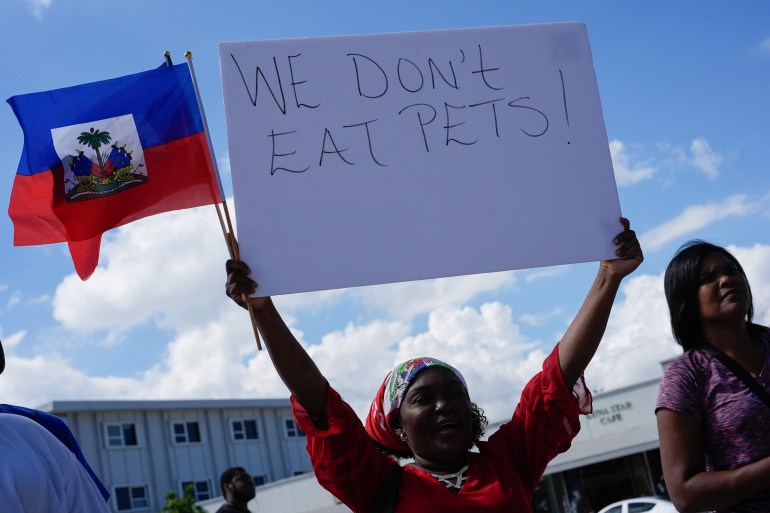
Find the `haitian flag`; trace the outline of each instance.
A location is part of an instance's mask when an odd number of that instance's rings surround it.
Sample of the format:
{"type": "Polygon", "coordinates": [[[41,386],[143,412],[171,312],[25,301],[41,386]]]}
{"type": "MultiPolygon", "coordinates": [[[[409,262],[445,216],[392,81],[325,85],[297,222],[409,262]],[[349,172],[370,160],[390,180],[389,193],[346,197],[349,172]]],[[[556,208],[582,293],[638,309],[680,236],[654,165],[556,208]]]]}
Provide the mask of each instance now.
{"type": "Polygon", "coordinates": [[[7,100],[16,115],[24,134],[24,145],[13,187],[8,211],[14,225],[14,246],[67,242],[78,275],[84,280],[92,274],[98,262],[101,235],[105,231],[154,214],[222,202],[222,196],[188,64],[169,66],[164,64],[156,69],[123,77],[66,88],[11,97],[7,100]]]}

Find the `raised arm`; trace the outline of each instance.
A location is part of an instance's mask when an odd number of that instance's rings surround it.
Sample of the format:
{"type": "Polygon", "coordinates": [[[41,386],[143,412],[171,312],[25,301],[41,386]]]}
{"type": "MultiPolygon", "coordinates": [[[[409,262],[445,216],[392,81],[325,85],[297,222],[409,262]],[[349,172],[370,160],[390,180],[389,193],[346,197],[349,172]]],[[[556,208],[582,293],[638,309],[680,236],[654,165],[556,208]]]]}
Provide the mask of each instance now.
{"type": "Polygon", "coordinates": [[[597,275],[578,313],[561,340],[558,351],[561,370],[566,384],[571,387],[582,374],[595,353],[605,331],[613,303],[620,284],[623,278],[635,270],[643,260],[643,253],[634,231],[630,230],[630,222],[622,217],[620,221],[624,229],[613,241],[617,248],[615,252],[618,258],[601,262],[597,275]]]}
{"type": "Polygon", "coordinates": [[[667,489],[678,511],[685,513],[728,508],[744,501],[770,488],[770,456],[736,469],[720,471],[706,471],[702,422],[694,418],[668,409],[658,409],[657,419],[660,444],[661,460],[667,489]]]}
{"type": "MultiPolygon", "coordinates": [[[[314,419],[316,426],[322,429],[325,425],[326,397],[328,383],[313,361],[288,328],[275,307],[270,297],[250,298],[259,330],[263,337],[270,357],[281,379],[296,399],[314,419]]],[[[241,294],[251,295],[256,289],[258,285],[249,277],[250,269],[244,262],[229,259],[226,264],[227,276],[226,292],[228,296],[241,306],[245,307],[241,294]]]]}

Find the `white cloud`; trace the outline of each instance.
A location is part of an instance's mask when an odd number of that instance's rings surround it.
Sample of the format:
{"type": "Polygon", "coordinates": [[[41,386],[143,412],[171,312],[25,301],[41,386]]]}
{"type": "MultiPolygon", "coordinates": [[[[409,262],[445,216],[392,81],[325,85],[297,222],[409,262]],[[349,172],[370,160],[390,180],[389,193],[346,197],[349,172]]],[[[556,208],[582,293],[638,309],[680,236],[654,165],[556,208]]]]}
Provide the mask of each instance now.
{"type": "Polygon", "coordinates": [[[32,11],[33,15],[38,19],[42,19],[43,12],[51,6],[52,0],[27,0],[27,3],[32,11]]]}
{"type": "Polygon", "coordinates": [[[520,315],[518,319],[521,323],[526,324],[532,326],[539,326],[543,324],[550,319],[552,319],[562,314],[562,310],[560,308],[556,308],[548,312],[541,314],[531,314],[527,313],[520,315]]]}
{"type": "Polygon", "coordinates": [[[89,376],[73,368],[67,360],[56,354],[41,355],[28,358],[17,357],[6,351],[6,369],[0,380],[0,395],[4,402],[31,407],[39,406],[50,402],[55,399],[75,399],[82,400],[111,397],[127,397],[132,394],[125,394],[140,384],[134,379],[126,378],[89,376]]]}
{"type": "Polygon", "coordinates": [[[632,185],[651,178],[655,175],[657,168],[650,165],[632,163],[624,142],[617,140],[610,141],[610,151],[615,174],[616,181],[618,186],[625,186],[632,185]]]}
{"type": "MultiPolygon", "coordinates": [[[[319,344],[307,348],[326,378],[362,416],[384,376],[396,363],[418,355],[431,355],[445,360],[461,369],[468,382],[472,398],[487,411],[491,421],[503,420],[511,414],[523,385],[540,367],[553,342],[542,343],[522,335],[511,307],[494,301],[478,308],[440,308],[430,311],[426,330],[415,333],[412,325],[403,321],[370,320],[362,324],[352,324],[324,336],[319,344]]],[[[0,396],[6,402],[34,406],[56,399],[139,398],[149,399],[176,398],[286,397],[287,393],[265,351],[257,352],[247,315],[224,298],[211,300],[209,320],[185,326],[178,325],[170,338],[162,362],[132,377],[90,376],[73,368],[71,363],[56,353],[23,358],[14,352],[25,335],[22,331],[4,339],[8,360],[6,372],[0,380],[0,396]]],[[[624,283],[601,345],[585,376],[592,390],[616,388],[660,376],[660,362],[681,352],[671,337],[661,275],[633,275],[624,283]]],[[[743,262],[755,293],[756,321],[770,324],[770,245],[728,248],[743,262]]],[[[284,316],[303,345],[303,334],[295,328],[292,316],[284,316]]]]}
{"type": "Polygon", "coordinates": [[[677,216],[644,233],[639,236],[643,248],[649,252],[659,249],[668,242],[705,227],[714,222],[731,217],[742,216],[752,212],[755,208],[746,195],[735,194],[730,196],[721,202],[712,202],[700,205],[694,205],[686,208],[677,216]]]}
{"type": "Polygon", "coordinates": [[[690,149],[692,156],[691,161],[693,165],[704,173],[711,181],[719,177],[719,167],[723,160],[722,156],[714,152],[707,141],[703,137],[695,139],[691,143],[690,149]]]}
{"type": "Polygon", "coordinates": [[[25,304],[30,305],[47,304],[51,302],[51,297],[47,294],[42,294],[39,296],[30,298],[26,300],[25,304]]]}
{"type": "Polygon", "coordinates": [[[682,353],[671,334],[669,316],[663,289],[662,275],[632,275],[623,286],[621,295],[613,310],[605,335],[595,356],[586,372],[586,383],[594,390],[610,390],[661,376],[660,362],[682,353]]]}
{"type": "Polygon", "coordinates": [[[226,151],[224,155],[218,158],[217,157],[218,168],[220,175],[226,177],[231,175],[231,164],[229,156],[229,151],[226,151]]]}
{"type": "Polygon", "coordinates": [[[555,277],[564,275],[569,267],[568,265],[561,265],[559,266],[554,266],[546,268],[538,269],[527,273],[525,280],[526,283],[531,283],[543,279],[555,277]]]}
{"type": "MultiPolygon", "coordinates": [[[[499,303],[489,303],[480,308],[440,309],[430,313],[427,331],[411,335],[412,327],[403,321],[387,322],[376,320],[364,325],[349,324],[345,329],[327,334],[318,345],[309,346],[308,351],[334,387],[351,403],[360,415],[365,414],[373,395],[387,371],[402,360],[419,355],[429,354],[448,361],[461,369],[469,383],[474,399],[485,407],[491,419],[504,418],[510,414],[523,384],[540,366],[544,353],[536,349],[536,345],[522,336],[513,321],[510,308],[499,303]]],[[[134,377],[90,376],[74,369],[69,361],[55,354],[24,358],[8,353],[8,368],[0,383],[0,395],[7,401],[19,404],[36,405],[55,399],[142,398],[146,399],[163,398],[285,397],[287,392],[269,360],[267,351],[257,352],[248,318],[241,309],[233,307],[219,310],[219,316],[206,325],[182,330],[169,343],[162,362],[134,377]],[[41,377],[30,381],[29,376],[41,377]]]]}
{"type": "Polygon", "coordinates": [[[5,348],[9,348],[17,346],[23,339],[26,335],[27,331],[23,329],[22,331],[16,332],[7,337],[4,336],[2,339],[3,347],[5,348]]]}
{"type": "Polygon", "coordinates": [[[756,49],[762,53],[766,55],[770,56],[770,37],[767,37],[761,41],[757,46],[756,49]]]}
{"type": "Polygon", "coordinates": [[[719,174],[719,169],[725,158],[714,151],[708,141],[703,136],[692,140],[688,149],[684,149],[665,143],[659,143],[657,146],[659,151],[663,156],[663,166],[672,169],[680,167],[694,167],[711,180],[718,178],[719,174]]]}
{"type": "Polygon", "coordinates": [[[221,299],[228,306],[219,310],[218,316],[206,324],[180,330],[168,343],[162,360],[150,368],[129,377],[88,375],[74,368],[70,361],[55,352],[31,357],[17,356],[12,349],[15,344],[13,337],[3,341],[6,348],[7,368],[0,381],[0,396],[7,402],[30,406],[36,406],[53,400],[74,399],[135,399],[262,397],[288,397],[287,392],[269,361],[267,351],[257,352],[248,316],[226,299],[221,299]]]}
{"type": "Polygon", "coordinates": [[[52,302],[54,318],[71,330],[121,330],[153,320],[162,326],[180,329],[207,321],[212,317],[211,306],[213,297],[224,297],[226,246],[213,205],[194,209],[167,213],[143,219],[113,231],[102,243],[101,263],[89,280],[83,282],[74,274],[67,276],[57,288],[52,302]]]}
{"type": "Polygon", "coordinates": [[[402,360],[397,360],[397,345],[411,333],[411,325],[400,321],[386,322],[376,320],[366,325],[348,325],[344,330],[331,333],[323,337],[321,344],[309,347],[309,352],[330,383],[351,405],[361,416],[365,414],[375,393],[386,373],[402,360]]]}
{"type": "Polygon", "coordinates": [[[755,244],[751,248],[730,246],[726,248],[738,259],[745,271],[750,284],[754,301],[754,321],[770,327],[770,246],[755,244]]]}
{"type": "Polygon", "coordinates": [[[468,307],[457,309],[437,309],[430,314],[427,331],[404,339],[399,345],[395,362],[399,362],[412,357],[430,355],[444,360],[458,368],[463,374],[468,384],[471,398],[484,408],[489,418],[493,421],[505,419],[511,415],[521,390],[529,378],[539,370],[546,353],[539,349],[540,344],[523,336],[513,321],[511,308],[498,302],[484,304],[479,310],[468,307]]]}
{"type": "MultiPolygon", "coordinates": [[[[377,388],[387,372],[399,362],[414,356],[428,354],[446,360],[460,368],[468,381],[474,399],[482,405],[493,419],[510,415],[517,395],[526,381],[539,367],[545,354],[535,348],[535,344],[522,336],[513,321],[510,308],[499,303],[489,303],[480,308],[442,309],[431,312],[427,331],[411,335],[412,326],[401,321],[385,322],[377,319],[364,325],[351,324],[342,330],[327,334],[318,345],[309,346],[308,351],[334,387],[349,401],[360,415],[364,415],[377,388]]],[[[233,307],[219,310],[219,316],[205,325],[182,330],[169,342],[163,361],[134,377],[90,376],[74,369],[69,361],[56,354],[26,358],[8,352],[8,368],[0,383],[0,394],[5,401],[28,405],[39,405],[52,399],[155,398],[287,397],[287,392],[269,360],[267,351],[257,352],[248,318],[241,309],[233,307]]]]}
{"type": "Polygon", "coordinates": [[[12,293],[6,305],[6,310],[11,310],[11,309],[22,301],[22,295],[19,291],[12,293]]]}
{"type": "MultiPolygon", "coordinates": [[[[74,274],[67,276],[57,288],[52,301],[54,318],[69,330],[97,332],[111,330],[101,345],[114,344],[122,340],[120,332],[136,326],[153,323],[162,328],[180,331],[196,325],[204,325],[217,317],[217,309],[230,307],[229,303],[216,301],[224,297],[226,248],[214,207],[208,206],[149,217],[109,232],[102,244],[100,264],[89,280],[83,282],[74,274]]],[[[514,272],[502,272],[452,278],[410,282],[352,289],[342,289],[284,296],[276,299],[282,310],[289,313],[300,310],[320,310],[345,299],[357,301],[364,309],[406,321],[433,308],[462,305],[477,294],[516,285],[514,272]]]]}
{"type": "Polygon", "coordinates": [[[127,340],[125,332],[118,330],[110,330],[103,339],[99,342],[99,346],[104,347],[113,347],[121,344],[127,340]]]}
{"type": "Polygon", "coordinates": [[[718,178],[724,157],[713,150],[708,141],[703,136],[690,141],[689,148],[682,148],[666,143],[659,143],[655,145],[658,152],[654,160],[650,159],[639,161],[635,154],[639,151],[635,146],[628,147],[623,141],[613,140],[609,143],[617,186],[630,186],[655,177],[664,187],[673,185],[675,170],[685,167],[691,167],[696,169],[712,180],[718,178]]]}
{"type": "MultiPolygon", "coordinates": [[[[179,398],[212,397],[287,396],[286,391],[274,370],[265,374],[251,374],[244,356],[256,354],[256,346],[248,317],[239,308],[232,308],[206,325],[181,331],[167,347],[166,355],[162,362],[143,375],[143,392],[150,397],[175,397],[179,398]]],[[[265,350],[257,356],[263,359],[269,358],[265,350]]]]}

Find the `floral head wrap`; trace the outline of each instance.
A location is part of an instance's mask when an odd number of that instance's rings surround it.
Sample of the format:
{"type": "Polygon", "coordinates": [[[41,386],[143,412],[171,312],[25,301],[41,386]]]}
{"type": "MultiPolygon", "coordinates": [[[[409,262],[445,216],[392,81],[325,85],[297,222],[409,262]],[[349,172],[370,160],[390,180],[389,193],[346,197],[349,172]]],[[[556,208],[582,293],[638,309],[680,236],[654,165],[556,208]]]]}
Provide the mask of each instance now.
{"type": "Polygon", "coordinates": [[[429,357],[422,357],[409,360],[399,365],[392,371],[388,373],[380,387],[371,405],[369,414],[366,419],[366,430],[371,438],[381,445],[397,452],[409,451],[408,445],[395,432],[394,425],[406,391],[411,383],[419,373],[430,367],[441,367],[450,371],[460,380],[467,394],[467,385],[460,372],[445,362],[429,357]]]}

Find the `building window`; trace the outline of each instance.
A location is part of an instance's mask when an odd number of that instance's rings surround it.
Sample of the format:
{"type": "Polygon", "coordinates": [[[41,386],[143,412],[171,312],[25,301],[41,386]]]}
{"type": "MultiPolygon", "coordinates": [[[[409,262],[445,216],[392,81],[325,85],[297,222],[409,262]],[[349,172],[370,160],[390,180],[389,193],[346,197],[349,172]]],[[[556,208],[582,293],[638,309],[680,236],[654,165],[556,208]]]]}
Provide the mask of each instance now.
{"type": "Polygon", "coordinates": [[[233,439],[237,441],[242,440],[254,440],[259,439],[256,420],[233,420],[231,424],[233,439]]]}
{"type": "Polygon", "coordinates": [[[285,435],[287,438],[291,438],[306,437],[305,433],[300,429],[294,420],[295,419],[287,418],[284,421],[284,427],[285,435]]]}
{"type": "Polygon", "coordinates": [[[209,480],[200,480],[198,481],[186,481],[182,482],[182,496],[184,496],[184,491],[188,486],[192,487],[194,495],[193,495],[196,502],[211,499],[212,497],[211,489],[209,480]]]}
{"type": "Polygon", "coordinates": [[[264,484],[267,482],[266,475],[252,475],[252,478],[255,486],[259,486],[264,484]]]}
{"type": "Polygon", "coordinates": [[[130,511],[149,508],[149,504],[148,495],[146,486],[129,486],[125,487],[116,487],[114,496],[117,507],[117,511],[130,511]]]}
{"type": "Polygon", "coordinates": [[[111,423],[105,425],[105,430],[106,444],[108,448],[138,446],[136,431],[136,423],[111,423]]]}
{"type": "Polygon", "coordinates": [[[199,423],[196,421],[191,422],[173,423],[172,429],[175,443],[180,444],[197,443],[201,442],[199,423]]]}

